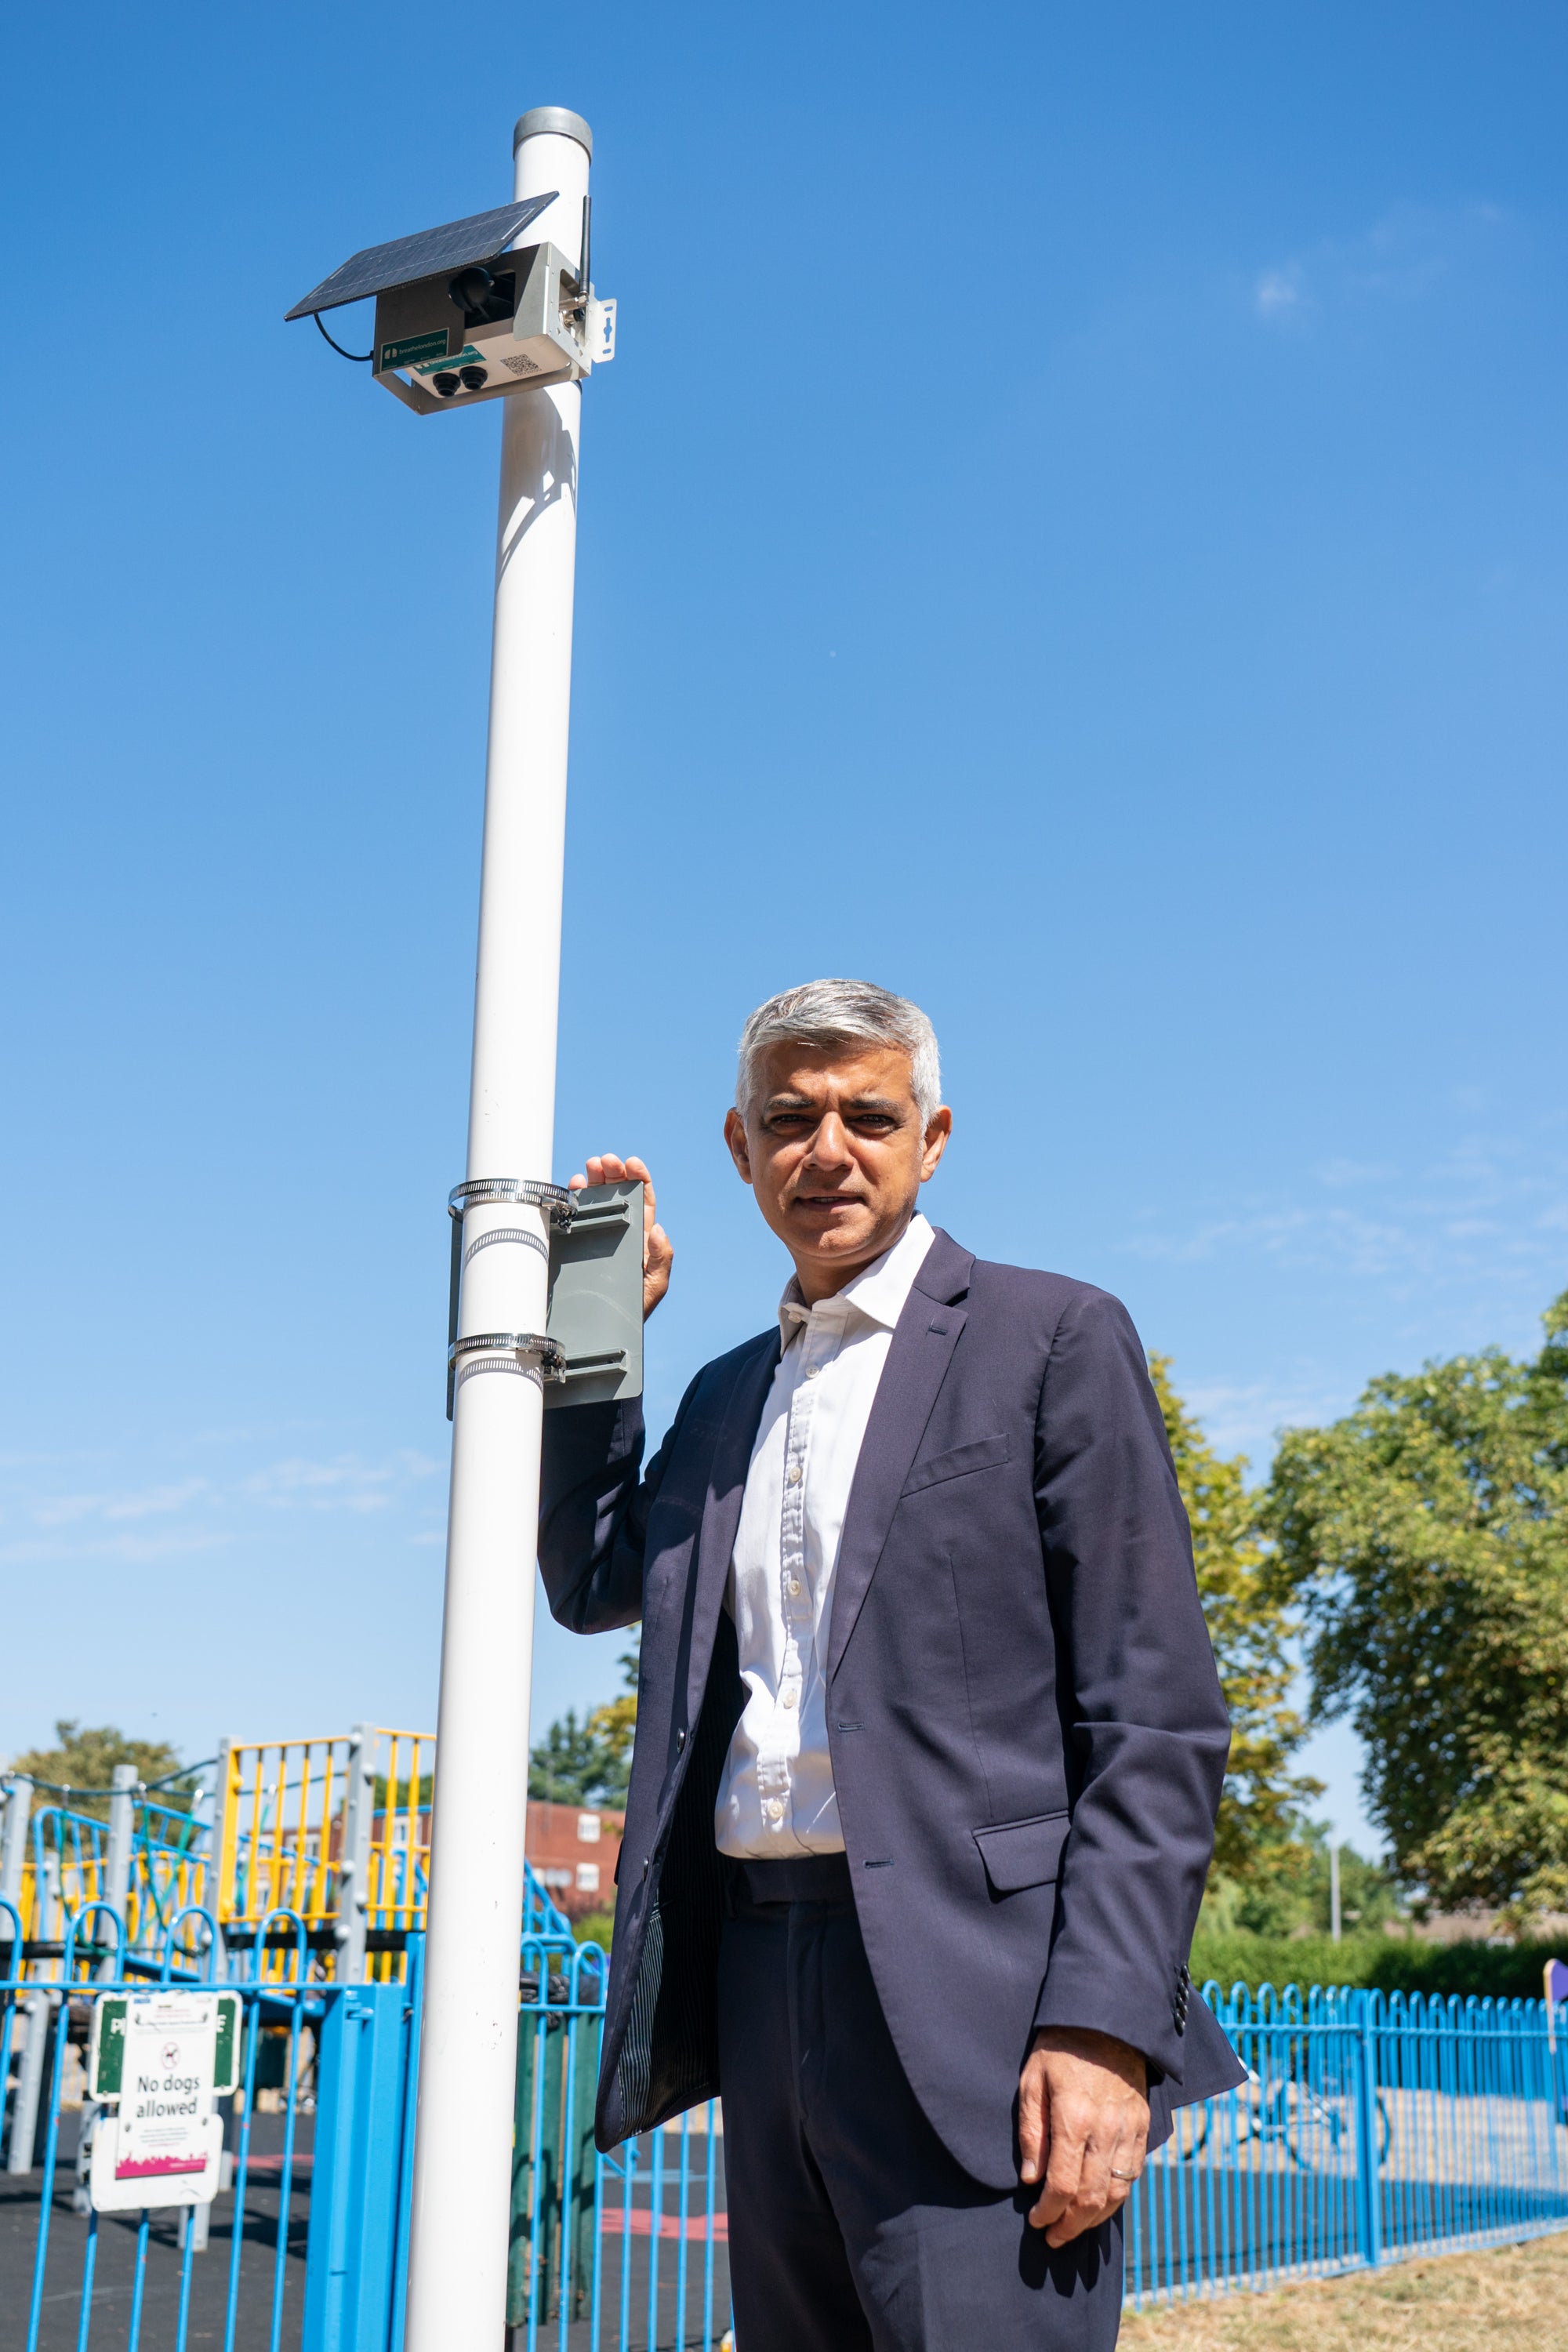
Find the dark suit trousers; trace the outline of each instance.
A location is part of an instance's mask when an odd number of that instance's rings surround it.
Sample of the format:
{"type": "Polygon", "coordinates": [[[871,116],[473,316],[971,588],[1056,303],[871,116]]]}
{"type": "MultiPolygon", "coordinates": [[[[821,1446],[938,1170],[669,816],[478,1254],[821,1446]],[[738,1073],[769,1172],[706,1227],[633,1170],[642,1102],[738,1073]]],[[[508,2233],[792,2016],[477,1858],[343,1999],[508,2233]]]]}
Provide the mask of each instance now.
{"type": "Polygon", "coordinates": [[[737,2352],[1110,2352],[1119,2329],[1123,2249],[1120,2220],[1056,2252],[1024,2218],[1034,2193],[996,2194],[959,2168],[925,2118],[900,2063],[875,1990],[842,1857],[734,1866],[719,1963],[719,2051],[737,2352]]]}

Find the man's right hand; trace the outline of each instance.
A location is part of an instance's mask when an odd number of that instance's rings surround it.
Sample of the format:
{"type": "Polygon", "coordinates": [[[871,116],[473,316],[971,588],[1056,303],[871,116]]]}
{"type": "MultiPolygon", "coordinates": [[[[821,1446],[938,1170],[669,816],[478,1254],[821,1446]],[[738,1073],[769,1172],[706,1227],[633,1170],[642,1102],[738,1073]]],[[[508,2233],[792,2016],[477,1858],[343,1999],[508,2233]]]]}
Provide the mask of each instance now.
{"type": "Polygon", "coordinates": [[[646,1163],[635,1156],[624,1160],[614,1153],[588,1157],[585,1172],[578,1172],[568,1181],[572,1191],[624,1181],[642,1181],[644,1189],[643,1300],[645,1321],[668,1291],[673,1260],[673,1246],[661,1226],[656,1221],[656,1198],[651,1176],[646,1163]]]}

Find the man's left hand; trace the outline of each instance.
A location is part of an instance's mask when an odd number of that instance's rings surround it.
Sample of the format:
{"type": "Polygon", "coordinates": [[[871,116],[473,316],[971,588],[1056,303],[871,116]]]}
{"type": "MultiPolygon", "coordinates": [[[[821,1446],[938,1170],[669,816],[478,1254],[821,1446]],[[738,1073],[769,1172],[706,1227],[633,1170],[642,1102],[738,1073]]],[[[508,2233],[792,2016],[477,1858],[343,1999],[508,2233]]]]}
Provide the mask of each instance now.
{"type": "Polygon", "coordinates": [[[605,1154],[588,1157],[585,1169],[569,1179],[569,1190],[575,1191],[628,1181],[641,1181],[644,1186],[643,1303],[645,1322],[663,1298],[668,1287],[674,1250],[662,1226],[656,1222],[656,1197],[650,1171],[641,1158],[605,1154]]]}
{"type": "Polygon", "coordinates": [[[1149,2122],[1146,2063],[1142,2054],[1110,2035],[1087,2029],[1038,2030],[1020,2076],[1018,2121],[1021,2178],[1026,2185],[1044,2184],[1027,2220],[1056,2248],[1097,2227],[1119,2210],[1143,2167],[1149,2122]]]}

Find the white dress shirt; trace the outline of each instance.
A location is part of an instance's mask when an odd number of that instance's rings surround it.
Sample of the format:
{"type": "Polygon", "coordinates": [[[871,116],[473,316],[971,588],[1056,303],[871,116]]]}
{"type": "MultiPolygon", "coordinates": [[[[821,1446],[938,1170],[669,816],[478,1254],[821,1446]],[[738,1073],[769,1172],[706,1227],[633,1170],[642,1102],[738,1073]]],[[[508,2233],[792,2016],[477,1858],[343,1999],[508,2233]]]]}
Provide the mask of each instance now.
{"type": "Polygon", "coordinates": [[[737,1858],[771,1859],[843,1851],[826,1730],[824,1666],[828,1648],[834,1580],[847,1507],[862,1444],[897,1321],[935,1234],[918,1213],[897,1244],[837,1294],[807,1308],[793,1276],[779,1307],[783,1352],[766,1400],[750,1464],[731,1568],[726,1603],[734,1620],[746,1701],[729,1751],[715,1808],[715,1834],[720,1850],[737,1858]]]}

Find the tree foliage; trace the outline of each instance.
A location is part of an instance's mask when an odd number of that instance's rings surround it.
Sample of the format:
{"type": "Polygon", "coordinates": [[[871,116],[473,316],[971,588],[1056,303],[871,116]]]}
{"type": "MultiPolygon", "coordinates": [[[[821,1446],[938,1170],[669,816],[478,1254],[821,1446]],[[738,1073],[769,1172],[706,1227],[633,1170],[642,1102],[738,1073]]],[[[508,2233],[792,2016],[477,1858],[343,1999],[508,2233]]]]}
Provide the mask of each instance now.
{"type": "Polygon", "coordinates": [[[566,1716],[550,1724],[543,1741],[532,1748],[528,1789],[531,1798],[569,1805],[584,1805],[599,1802],[604,1758],[599,1745],[585,1722],[580,1725],[574,1710],[568,1710],[566,1716]]]}
{"type": "Polygon", "coordinates": [[[626,1805],[636,1721],[639,1655],[635,1650],[622,1656],[624,1695],[592,1710],[580,1726],[574,1709],[550,1726],[544,1739],[531,1752],[528,1793],[534,1799],[576,1805],[595,1805],[619,1810],[626,1805]]]}
{"type": "Polygon", "coordinates": [[[1309,1622],[1316,1717],[1350,1716],[1368,1748],[1367,1797],[1405,1881],[1444,1909],[1479,1904],[1505,1910],[1518,1925],[1568,1901],[1568,1292],[1545,1315],[1545,1344],[1537,1357],[1515,1361],[1497,1349],[1429,1364],[1416,1377],[1384,1376],[1371,1384],[1355,1412],[1326,1429],[1287,1433],[1271,1477],[1270,1524],[1278,1540],[1279,1589],[1301,1599],[1309,1622]]]}
{"type": "Polygon", "coordinates": [[[1260,1985],[1348,1985],[1426,1995],[1541,2000],[1543,1963],[1561,1948],[1558,1943],[1481,1941],[1429,1943],[1402,1933],[1349,1931],[1338,1944],[1321,1935],[1279,1938],[1253,1934],[1221,1934],[1200,1925],[1189,1962],[1195,1981],[1215,1979],[1226,1992],[1238,1979],[1256,1991],[1260,1985]]]}
{"type": "Polygon", "coordinates": [[[587,1727],[598,1742],[605,1761],[602,1777],[605,1786],[616,1791],[605,1801],[624,1807],[629,1779],[637,1709],[637,1687],[639,1662],[637,1652],[627,1653],[621,1661],[625,1686],[621,1695],[590,1712],[587,1727]]]}
{"type": "Polygon", "coordinates": [[[1216,1878],[1247,1884],[1256,1905],[1270,1885],[1298,1877],[1305,1866],[1302,1805],[1321,1793],[1321,1783],[1291,1769],[1291,1759],[1309,1727],[1289,1699],[1296,1669],[1290,1649],[1295,1624],[1290,1606],[1270,1574],[1267,1545],[1258,1525],[1259,1496],[1246,1484],[1247,1458],[1218,1455],[1172,1386],[1169,1360],[1154,1355],[1149,1363],[1192,1530],[1198,1586],[1232,1723],[1232,1742],[1217,1831],[1214,1868],[1216,1878]]]}
{"type": "MultiPolygon", "coordinates": [[[[10,1769],[58,1788],[70,1788],[72,1810],[106,1819],[109,1801],[100,1793],[110,1789],[116,1766],[132,1764],[142,1781],[161,1780],[179,1770],[180,1759],[174,1748],[164,1742],[131,1738],[114,1727],[84,1727],[78,1719],[58,1719],[55,1724],[56,1748],[28,1750],[14,1759],[10,1769]]],[[[187,1810],[195,1784],[175,1784],[159,1790],[162,1802],[187,1810]]]]}
{"type": "MultiPolygon", "coordinates": [[[[1205,1895],[1198,1935],[1205,1939],[1250,1935],[1268,1938],[1329,1937],[1331,1928],[1331,1873],[1329,1828],[1321,1822],[1304,1822],[1290,1836],[1269,1844],[1262,1865],[1237,1877],[1213,1872],[1205,1895]]],[[[1351,1934],[1376,1930],[1401,1916],[1403,1908],[1396,1885],[1386,1868],[1343,1843],[1340,1846],[1342,1930],[1351,1934]]]]}

